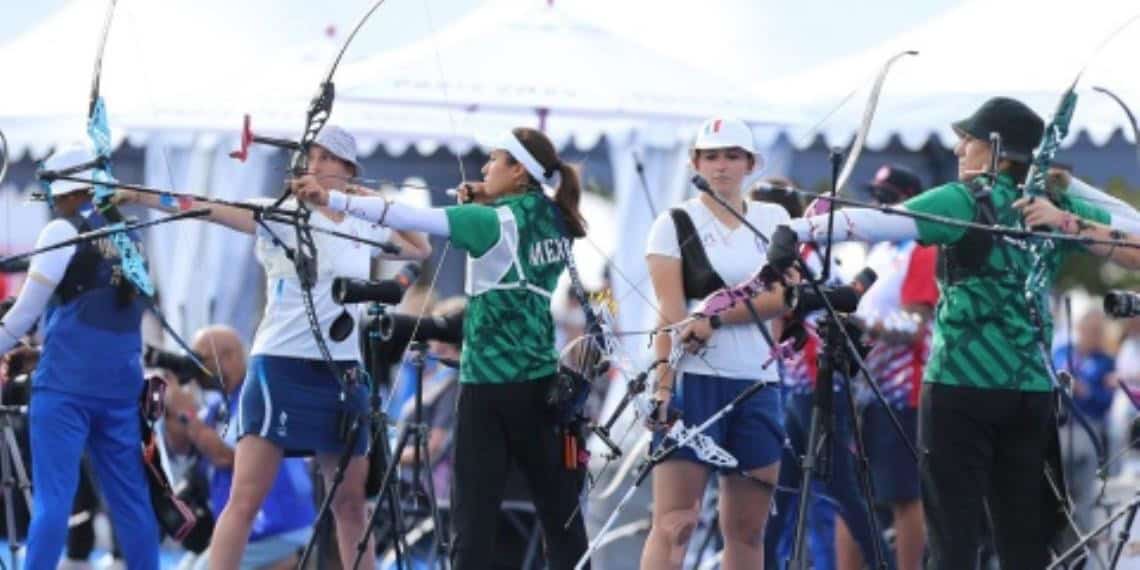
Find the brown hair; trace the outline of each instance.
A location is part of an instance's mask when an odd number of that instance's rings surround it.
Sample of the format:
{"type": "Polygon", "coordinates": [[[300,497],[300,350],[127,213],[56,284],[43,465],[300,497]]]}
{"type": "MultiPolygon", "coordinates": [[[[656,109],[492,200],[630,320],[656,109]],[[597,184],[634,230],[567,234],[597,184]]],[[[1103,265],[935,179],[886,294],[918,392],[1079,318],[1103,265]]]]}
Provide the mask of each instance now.
{"type": "MultiPolygon", "coordinates": [[[[586,223],[579,210],[581,191],[580,179],[576,168],[560,159],[553,144],[546,135],[535,129],[520,127],[512,130],[512,134],[518,139],[523,146],[546,171],[551,174],[555,171],[560,173],[561,181],[553,198],[565,220],[568,233],[574,238],[580,238],[586,236],[586,223]]],[[[538,186],[538,181],[531,175],[529,181],[538,186]]]]}

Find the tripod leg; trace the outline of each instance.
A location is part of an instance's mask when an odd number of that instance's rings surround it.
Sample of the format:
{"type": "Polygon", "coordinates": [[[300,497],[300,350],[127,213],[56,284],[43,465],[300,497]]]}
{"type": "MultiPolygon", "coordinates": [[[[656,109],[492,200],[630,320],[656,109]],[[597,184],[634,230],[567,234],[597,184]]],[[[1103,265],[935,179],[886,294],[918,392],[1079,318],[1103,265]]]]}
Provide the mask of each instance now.
{"type": "MultiPolygon", "coordinates": [[[[374,533],[382,506],[386,503],[389,515],[389,532],[391,536],[396,564],[396,568],[403,568],[405,557],[407,553],[407,545],[403,540],[404,530],[403,526],[404,518],[401,504],[399,484],[397,479],[396,484],[386,485],[382,480],[377,495],[378,499],[373,513],[365,527],[368,531],[361,538],[357,545],[357,559],[359,560],[367,548],[369,535],[374,533]]],[[[396,463],[398,470],[399,458],[402,454],[403,445],[400,446],[397,454],[393,455],[387,435],[387,421],[382,413],[380,418],[374,419],[374,426],[371,445],[379,445],[385,468],[386,474],[389,465],[396,463]]],[[[354,569],[358,562],[354,561],[354,569]]]]}
{"type": "MultiPolygon", "coordinates": [[[[357,545],[357,554],[354,559],[354,568],[363,558],[364,552],[368,551],[369,540],[375,533],[378,542],[384,535],[376,533],[377,529],[376,524],[379,520],[379,514],[386,506],[390,523],[385,529],[392,538],[396,568],[404,568],[405,549],[400,539],[403,533],[403,516],[398,485],[384,485],[382,480],[373,494],[378,498],[373,510],[364,527],[365,531],[357,545]]],[[[369,449],[379,449],[384,470],[381,474],[382,479],[388,467],[394,461],[388,438],[386,415],[381,412],[373,418],[369,449]]],[[[379,410],[379,403],[375,402],[372,410],[379,410]]]]}
{"type": "Polygon", "coordinates": [[[11,457],[16,476],[16,483],[24,497],[29,509],[31,508],[32,503],[31,484],[22,459],[19,453],[19,449],[13,428],[9,425],[4,426],[4,438],[11,457]]]}
{"type": "Polygon", "coordinates": [[[812,490],[812,481],[816,474],[817,468],[817,461],[821,453],[830,448],[829,440],[831,436],[827,431],[818,406],[814,406],[811,416],[808,439],[804,454],[801,460],[801,476],[794,533],[794,538],[792,556],[788,561],[787,568],[794,570],[807,570],[806,543],[806,530],[808,511],[812,490]]]}
{"type": "MultiPolygon", "coordinates": [[[[16,524],[14,497],[12,490],[16,483],[12,478],[12,462],[19,466],[19,448],[12,445],[14,438],[7,437],[13,431],[9,424],[5,423],[4,428],[4,442],[0,449],[0,476],[2,480],[3,495],[5,503],[5,513],[10,554],[10,558],[14,568],[19,568],[18,553],[20,546],[16,524]]],[[[31,509],[30,498],[27,507],[31,509]]]]}
{"type": "MultiPolygon", "coordinates": [[[[399,484],[390,484],[380,495],[377,507],[373,514],[375,520],[376,514],[379,510],[379,502],[384,501],[388,507],[391,535],[397,568],[402,568],[407,551],[407,546],[403,540],[404,532],[403,528],[404,518],[401,502],[399,484]]],[[[394,459],[388,448],[386,437],[383,444],[390,461],[394,459]]],[[[366,526],[370,530],[376,527],[371,523],[366,526]]],[[[366,546],[368,542],[364,541],[360,543],[366,546]]]]}
{"type": "Polygon", "coordinates": [[[874,511],[876,503],[868,457],[863,443],[862,430],[858,420],[854,391],[849,381],[846,390],[849,418],[852,429],[852,436],[855,446],[855,460],[861,488],[865,503],[867,518],[871,531],[871,538],[876,567],[882,570],[886,570],[888,565],[883,548],[882,531],[874,511]]]}
{"type": "Polygon", "coordinates": [[[421,486],[425,489],[430,514],[434,524],[434,536],[433,541],[437,555],[440,555],[441,565],[445,566],[442,561],[446,559],[448,544],[447,535],[443,526],[436,496],[429,452],[430,432],[428,426],[421,426],[417,431],[417,444],[421,450],[419,457],[427,463],[427,468],[420,471],[422,478],[414,483],[421,486]]]}
{"type": "MultiPolygon", "coordinates": [[[[395,476],[399,463],[398,459],[402,454],[412,436],[411,430],[405,429],[397,447],[389,457],[381,483],[379,493],[381,500],[387,495],[391,506],[389,511],[396,519],[399,514],[399,507],[396,503],[396,493],[390,488],[395,486],[397,480],[395,476]]],[[[401,567],[402,556],[401,551],[403,537],[402,526],[400,520],[393,520],[394,539],[397,556],[397,568],[401,567]]],[[[352,566],[352,570],[357,570],[367,549],[367,532],[357,546],[357,553],[352,566]]],[[[370,533],[375,526],[382,511],[378,506],[374,511],[366,526],[370,533]]],[[[387,447],[387,439],[384,435],[380,444],[387,447]]],[[[407,552],[405,547],[403,552],[407,552]]]]}

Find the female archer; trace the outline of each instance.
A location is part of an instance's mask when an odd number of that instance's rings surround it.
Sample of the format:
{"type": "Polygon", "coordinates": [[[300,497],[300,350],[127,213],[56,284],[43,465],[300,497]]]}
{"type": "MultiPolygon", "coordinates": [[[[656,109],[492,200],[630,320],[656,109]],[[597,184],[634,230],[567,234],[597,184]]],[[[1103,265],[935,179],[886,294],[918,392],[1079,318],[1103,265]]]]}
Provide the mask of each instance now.
{"type": "MultiPolygon", "coordinates": [[[[679,338],[694,335],[711,341],[701,355],[684,357],[675,371],[671,366],[672,336],[657,334],[654,345],[658,372],[655,397],[663,414],[673,402],[688,425],[698,425],[755,382],[772,383],[772,389],[761,390],[706,432],[720,446],[737,458],[738,468],[720,473],[720,526],[726,544],[722,563],[726,569],[761,568],[763,564],[763,533],[778,472],[784,432],[781,423],[776,365],[765,367],[770,348],[743,302],[725,313],[693,322],[679,338]]],[[[671,326],[684,318],[689,301],[701,299],[722,287],[746,281],[763,262],[767,244],[709,195],[702,194],[661,215],[654,223],[649,236],[647,259],[659,309],[661,326],[671,326]]],[[[680,568],[689,538],[697,524],[701,497],[713,469],[687,448],[682,448],[655,469],[653,481],[653,522],[640,564],[643,569],[680,568]]],[[[789,221],[788,213],[778,205],[743,199],[743,182],[763,158],[754,151],[752,132],[745,123],[732,119],[710,119],[701,127],[691,153],[692,168],[708,181],[712,191],[763,233],[789,221]]],[[[786,312],[780,284],[750,300],[760,319],[772,319],[786,312]]],[[[654,444],[662,445],[663,433],[657,433],[654,444]]]]}
{"type": "MultiPolygon", "coordinates": [[[[210,208],[210,221],[257,237],[255,250],[266,274],[266,311],[254,338],[248,372],[239,401],[240,430],[230,497],[218,520],[210,550],[210,568],[236,568],[242,556],[253,521],[271,487],[283,457],[314,454],[329,484],[350,440],[355,445],[331,507],[336,522],[339,552],[345,567],[355,559],[356,544],[365,531],[368,424],[362,420],[367,411],[366,386],[353,373],[361,359],[356,326],[349,326],[346,337],[325,340],[335,366],[329,367],[317,345],[303,304],[301,284],[286,248],[296,247],[294,229],[282,223],[258,223],[252,209],[195,201],[191,207],[210,208]],[[355,435],[346,432],[354,422],[357,427],[355,435]]],[[[369,278],[371,258],[381,256],[380,251],[349,240],[319,234],[314,236],[318,254],[318,276],[311,295],[322,336],[345,310],[332,299],[331,288],[333,277],[369,278]]],[[[359,171],[355,139],[340,127],[325,125],[308,150],[308,177],[343,189],[359,171]]],[[[431,253],[425,237],[409,232],[395,232],[346,217],[343,213],[322,208],[315,211],[308,222],[314,226],[397,245],[403,258],[424,259],[431,253]]],[[[158,196],[120,189],[117,198],[166,210],[158,196]]]]}
{"type": "Polygon", "coordinates": [[[566,267],[571,239],[585,236],[585,222],[578,210],[581,190],[577,171],[561,160],[549,139],[536,129],[515,128],[496,141],[483,168],[483,182],[464,182],[458,192],[462,205],[446,208],[415,208],[376,197],[361,197],[330,190],[316,177],[303,177],[294,182],[294,192],[306,201],[395,229],[418,231],[445,237],[468,254],[467,289],[470,298],[464,321],[452,494],[453,567],[459,570],[480,570],[493,566],[496,520],[510,462],[517,462],[528,481],[545,535],[550,568],[569,570],[587,549],[583,518],[574,516],[583,482],[583,470],[576,457],[565,457],[566,433],[547,399],[556,380],[558,365],[550,300],[558,278],[566,267]],[[555,187],[552,199],[544,194],[544,187],[555,187]]]}
{"type": "MultiPolygon", "coordinates": [[[[143,387],[141,322],[146,304],[121,271],[121,259],[107,237],[56,249],[33,256],[26,281],[16,302],[0,322],[0,353],[7,353],[44,314],[42,354],[32,377],[32,393],[28,415],[34,491],[25,567],[30,568],[56,568],[64,545],[83,452],[87,449],[108,505],[113,526],[127,564],[132,568],[157,570],[159,530],[151,503],[140,447],[139,395],[143,387]]],[[[41,231],[36,247],[51,245],[109,225],[101,213],[93,209],[90,184],[59,180],[52,182],[46,195],[57,217],[41,231]]],[[[45,162],[45,169],[54,171],[94,162],[95,154],[85,146],[74,146],[57,153],[45,162]]]]}
{"type": "MultiPolygon", "coordinates": [[[[1027,300],[1046,292],[1025,288],[1032,271],[1043,266],[1043,279],[1033,287],[1047,287],[1054,282],[1061,259],[1075,248],[1072,242],[1057,242],[1055,247],[1036,249],[1020,240],[999,237],[976,226],[972,228],[904,215],[909,211],[995,227],[1046,224],[1063,233],[1094,238],[1121,237],[1117,216],[1065,193],[1053,205],[1047,197],[1020,196],[1019,186],[1026,181],[1032,156],[1044,133],[1044,122],[1029,107],[1013,99],[998,97],[985,102],[972,116],[953,124],[957,133],[958,181],[933,188],[901,203],[901,216],[870,209],[843,209],[836,214],[835,239],[872,242],[910,240],[940,247],[939,299],[936,311],[930,359],[925,369],[919,417],[921,493],[927,524],[932,569],[972,568],[980,539],[984,504],[993,520],[995,541],[1002,568],[1041,568],[1047,566],[1054,512],[1048,507],[1043,473],[1057,441],[1052,395],[1053,385],[1039,344],[1052,337],[1050,317],[1027,300]],[[992,132],[998,135],[1002,145],[998,150],[990,143],[992,132]]],[[[790,263],[797,239],[818,241],[826,238],[826,217],[792,221],[791,231],[777,231],[768,259],[776,268],[790,263]]],[[[1132,268],[1140,267],[1140,255],[1135,248],[1093,244],[1086,249],[1132,268]]]]}

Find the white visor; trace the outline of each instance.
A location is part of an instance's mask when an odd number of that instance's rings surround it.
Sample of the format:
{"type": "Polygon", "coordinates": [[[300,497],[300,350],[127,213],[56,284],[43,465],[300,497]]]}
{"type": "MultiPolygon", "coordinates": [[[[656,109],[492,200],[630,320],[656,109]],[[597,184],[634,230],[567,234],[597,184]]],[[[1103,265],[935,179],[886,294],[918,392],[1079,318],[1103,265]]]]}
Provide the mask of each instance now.
{"type": "Polygon", "coordinates": [[[522,165],[527,172],[545,188],[553,190],[558,188],[561,183],[561,174],[556,168],[548,178],[545,174],[545,170],[541,165],[512,132],[507,131],[502,133],[488,137],[478,137],[477,142],[486,150],[503,150],[507,152],[522,165]]]}

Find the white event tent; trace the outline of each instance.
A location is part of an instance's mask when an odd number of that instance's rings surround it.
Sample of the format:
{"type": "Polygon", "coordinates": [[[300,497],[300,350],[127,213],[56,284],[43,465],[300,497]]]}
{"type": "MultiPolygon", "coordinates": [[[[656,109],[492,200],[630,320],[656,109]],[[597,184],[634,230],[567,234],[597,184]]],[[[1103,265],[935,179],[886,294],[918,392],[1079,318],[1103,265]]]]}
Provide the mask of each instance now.
{"type": "MultiPolygon", "coordinates": [[[[876,46],[797,73],[756,83],[757,93],[795,94],[801,102],[806,92],[812,109],[805,114],[822,118],[853,90],[860,90],[818,130],[829,146],[847,144],[858,129],[867,95],[876,73],[890,56],[904,50],[918,50],[919,55],[900,59],[888,75],[867,143],[877,150],[896,136],[907,149],[918,150],[933,136],[949,147],[957,140],[949,123],[968,115],[990,96],[1007,95],[1023,100],[1045,118],[1051,117],[1060,96],[1083,66],[1089,64],[1077,89],[1080,96],[1068,142],[1083,132],[1097,145],[1103,145],[1117,129],[1132,130],[1123,111],[1105,95],[1090,91],[1092,86],[1106,86],[1127,101],[1140,103],[1140,80],[1135,73],[1135,54],[1140,52],[1140,21],[1133,22],[1093,55],[1113,32],[1140,14],[1140,5],[1133,0],[1087,0],[1077,3],[1067,0],[968,0],[876,46]]],[[[793,137],[796,146],[810,145],[812,137],[802,135],[793,137]]]]}
{"type": "MultiPolygon", "coordinates": [[[[561,7],[533,0],[492,0],[416,42],[385,52],[357,52],[377,42],[357,37],[336,77],[338,94],[332,120],[357,134],[362,155],[382,146],[396,156],[412,147],[424,154],[443,146],[458,154],[471,150],[476,136],[518,125],[542,126],[557,144],[589,149],[605,136],[614,170],[616,215],[593,220],[597,233],[576,251],[598,258],[611,257],[622,326],[640,329],[651,317],[641,243],[652,217],[631,156],[639,154],[656,208],[675,202],[684,192],[686,147],[701,119],[712,115],[736,115],[753,123],[759,147],[768,147],[782,125],[796,120],[791,114],[767,115],[771,108],[747,90],[622,38],[561,7]]],[[[106,49],[102,85],[115,137],[145,147],[144,183],[231,198],[260,194],[278,178],[268,152],[257,152],[244,165],[228,159],[243,112],[252,112],[255,129],[272,135],[297,136],[308,99],[358,14],[369,2],[361,0],[325,9],[315,3],[243,2],[172,0],[163,3],[120,0],[106,49]],[[325,24],[336,15],[336,33],[325,24]]],[[[15,156],[40,156],[60,141],[81,139],[94,52],[106,8],[103,2],[74,0],[33,29],[0,47],[10,77],[23,80],[25,88],[0,90],[0,127],[7,135],[15,156]]],[[[236,290],[248,292],[256,273],[236,278],[221,268],[251,266],[249,244],[226,231],[189,221],[150,231],[149,256],[163,292],[163,305],[178,330],[187,332],[212,319],[226,320],[244,300],[236,290]]],[[[402,23],[386,17],[382,5],[360,34],[379,34],[402,23]]]]}

